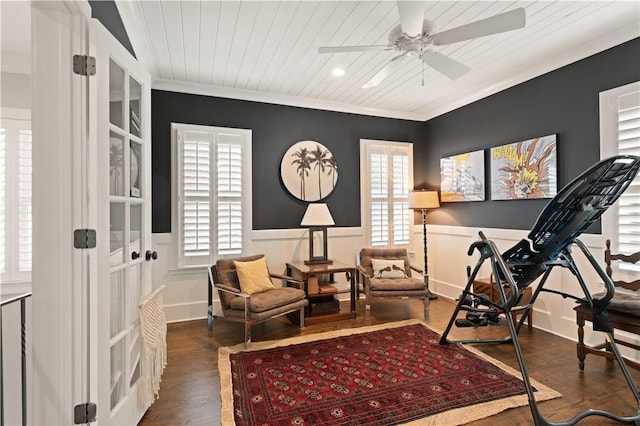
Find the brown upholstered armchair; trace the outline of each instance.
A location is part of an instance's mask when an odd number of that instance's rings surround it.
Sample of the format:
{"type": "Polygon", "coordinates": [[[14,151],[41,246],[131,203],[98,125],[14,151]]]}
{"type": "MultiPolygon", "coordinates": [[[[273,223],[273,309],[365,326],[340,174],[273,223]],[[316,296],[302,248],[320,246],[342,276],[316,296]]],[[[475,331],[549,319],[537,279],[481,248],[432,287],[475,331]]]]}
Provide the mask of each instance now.
{"type": "Polygon", "coordinates": [[[269,278],[281,279],[293,284],[293,287],[275,287],[250,294],[242,291],[235,262],[252,262],[264,258],[264,254],[232,259],[221,259],[209,268],[209,284],[210,288],[209,313],[209,330],[213,325],[213,318],[220,318],[245,324],[245,335],[244,339],[245,347],[248,347],[251,341],[251,326],[255,324],[269,320],[279,316],[299,311],[300,328],[304,327],[305,308],[308,304],[304,290],[304,283],[286,276],[267,272],[269,278]],[[218,314],[213,313],[211,294],[214,288],[218,291],[222,312],[218,314]]]}
{"type": "Polygon", "coordinates": [[[415,298],[423,300],[425,320],[428,316],[428,291],[422,275],[422,269],[414,267],[410,264],[406,248],[363,248],[360,252],[358,270],[365,295],[367,314],[369,313],[370,305],[373,300],[383,298],[415,298]],[[411,276],[411,269],[420,274],[420,278],[411,276]]]}

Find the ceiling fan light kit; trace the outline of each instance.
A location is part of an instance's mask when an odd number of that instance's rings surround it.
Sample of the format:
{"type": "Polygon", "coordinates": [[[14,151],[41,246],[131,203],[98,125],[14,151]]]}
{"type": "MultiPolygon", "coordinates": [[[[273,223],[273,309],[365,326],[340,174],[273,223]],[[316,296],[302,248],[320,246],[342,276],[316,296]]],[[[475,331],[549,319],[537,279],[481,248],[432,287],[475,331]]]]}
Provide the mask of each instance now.
{"type": "Polygon", "coordinates": [[[423,18],[426,2],[417,2],[397,1],[400,23],[391,30],[388,37],[389,41],[388,45],[336,46],[319,48],[319,53],[341,53],[371,51],[395,51],[401,53],[391,59],[388,63],[364,84],[363,89],[375,87],[399,69],[406,57],[418,57],[423,64],[427,65],[452,80],[458,79],[471,70],[469,67],[432,49],[435,46],[442,46],[522,28],[526,25],[526,16],[524,8],[520,8],[437,33],[433,22],[423,18]]]}

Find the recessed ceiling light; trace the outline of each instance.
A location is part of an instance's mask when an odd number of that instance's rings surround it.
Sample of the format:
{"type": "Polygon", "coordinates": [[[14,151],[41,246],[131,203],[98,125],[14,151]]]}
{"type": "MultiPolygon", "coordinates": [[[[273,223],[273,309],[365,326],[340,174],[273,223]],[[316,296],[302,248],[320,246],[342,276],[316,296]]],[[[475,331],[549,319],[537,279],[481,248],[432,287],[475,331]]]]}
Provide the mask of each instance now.
{"type": "Polygon", "coordinates": [[[344,75],[345,74],[345,70],[343,68],[337,67],[332,70],[332,75],[336,77],[340,77],[344,75]]]}

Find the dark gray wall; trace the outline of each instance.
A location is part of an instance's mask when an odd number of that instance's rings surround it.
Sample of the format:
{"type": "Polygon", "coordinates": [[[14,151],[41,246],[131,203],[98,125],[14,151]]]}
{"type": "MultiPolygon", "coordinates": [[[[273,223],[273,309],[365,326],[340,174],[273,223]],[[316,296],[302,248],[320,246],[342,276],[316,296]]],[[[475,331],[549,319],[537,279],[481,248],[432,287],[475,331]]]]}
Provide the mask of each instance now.
{"type": "MultiPolygon", "coordinates": [[[[559,189],[600,159],[599,146],[599,92],[640,80],[640,42],[639,38],[541,76],[426,122],[424,132],[424,143],[414,146],[415,187],[440,187],[439,162],[441,157],[468,151],[485,148],[556,133],[558,137],[558,181],[559,189]]],[[[429,214],[429,222],[438,224],[520,229],[530,229],[547,200],[518,200],[514,201],[492,201],[461,203],[447,203],[440,209],[429,214]]],[[[600,222],[589,231],[600,233],[600,222]]],[[[489,187],[490,178],[488,170],[484,179],[489,187]]]]}
{"type": "Polygon", "coordinates": [[[136,57],[134,50],[131,44],[114,1],[96,0],[88,0],[92,11],[92,17],[98,19],[121,44],[135,57],[136,57]]]}
{"type": "MultiPolygon", "coordinates": [[[[360,226],[359,159],[359,138],[414,141],[414,179],[416,188],[439,188],[439,161],[442,156],[500,145],[554,133],[558,134],[558,180],[560,188],[599,159],[599,92],[640,80],[640,37],[633,40],[423,123],[192,95],[152,90],[152,108],[153,232],[171,232],[171,196],[170,121],[178,122],[253,129],[253,229],[296,228],[306,206],[288,194],[281,184],[278,171],[281,158],[288,147],[299,140],[310,139],[319,141],[335,154],[340,168],[338,186],[326,200],[339,226],[360,226]]],[[[529,229],[546,203],[545,199],[516,201],[489,201],[469,203],[448,203],[429,215],[429,223],[519,229],[529,229]]],[[[129,51],[134,53],[113,1],[90,1],[92,12],[129,51]]],[[[589,231],[600,232],[599,222],[589,231]]],[[[487,170],[486,183],[490,182],[487,170]]]]}
{"type": "Polygon", "coordinates": [[[220,98],[164,91],[152,90],[152,136],[153,232],[171,232],[171,141],[170,126],[172,122],[248,129],[252,130],[252,152],[253,230],[298,228],[307,204],[290,195],[281,182],[279,170],[283,155],[295,143],[302,140],[315,140],[330,150],[337,160],[339,169],[336,189],[324,200],[328,205],[337,226],[360,226],[359,139],[371,139],[418,142],[424,123],[414,121],[393,119],[220,98]]]}

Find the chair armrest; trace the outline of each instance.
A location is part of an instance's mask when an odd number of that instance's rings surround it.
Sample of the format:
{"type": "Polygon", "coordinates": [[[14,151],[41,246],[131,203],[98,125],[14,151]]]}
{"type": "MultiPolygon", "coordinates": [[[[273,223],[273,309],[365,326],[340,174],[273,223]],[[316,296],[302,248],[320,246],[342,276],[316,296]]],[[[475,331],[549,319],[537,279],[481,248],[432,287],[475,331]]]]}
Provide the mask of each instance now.
{"type": "Polygon", "coordinates": [[[423,274],[424,272],[422,268],[417,267],[413,265],[410,265],[410,268],[415,271],[419,273],[419,274],[423,274]]]}
{"type": "Polygon", "coordinates": [[[283,280],[289,282],[296,284],[303,284],[304,282],[305,281],[295,279],[289,276],[274,273],[270,273],[270,277],[283,280]]]}
{"type": "Polygon", "coordinates": [[[232,294],[236,296],[245,297],[245,298],[250,297],[250,295],[245,293],[243,293],[239,290],[235,288],[221,284],[217,283],[213,285],[217,290],[232,294]]]}
{"type": "Polygon", "coordinates": [[[304,281],[295,279],[289,276],[274,273],[270,273],[270,277],[286,281],[287,282],[293,284],[296,288],[304,290],[304,281]]]}
{"type": "Polygon", "coordinates": [[[370,276],[367,272],[366,268],[364,266],[360,265],[357,266],[358,271],[360,274],[361,275],[366,278],[370,278],[370,276]]]}

